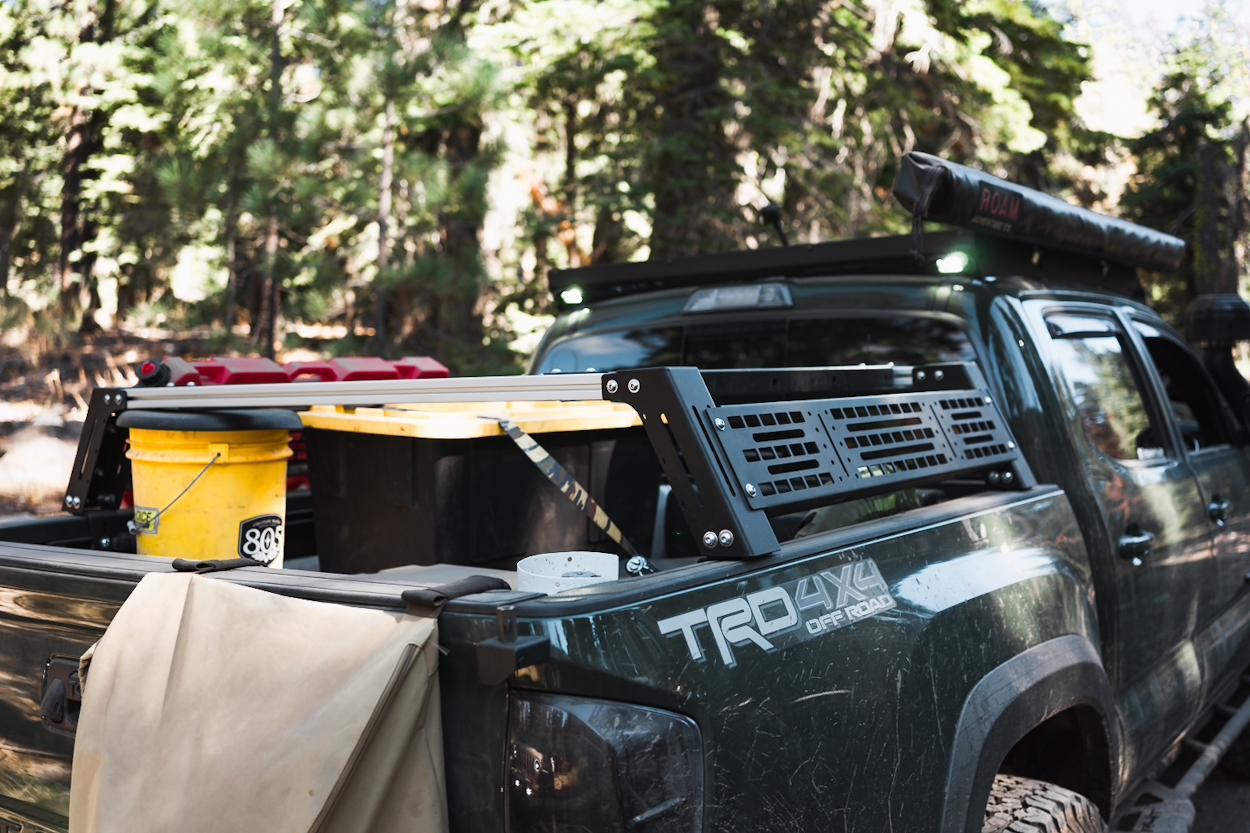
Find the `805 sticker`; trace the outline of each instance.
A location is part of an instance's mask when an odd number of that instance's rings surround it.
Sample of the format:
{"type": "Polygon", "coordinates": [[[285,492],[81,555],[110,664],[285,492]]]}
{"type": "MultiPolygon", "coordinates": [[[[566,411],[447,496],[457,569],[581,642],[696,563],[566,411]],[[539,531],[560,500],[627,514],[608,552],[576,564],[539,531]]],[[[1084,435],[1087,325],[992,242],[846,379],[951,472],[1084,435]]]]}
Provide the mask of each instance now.
{"type": "Polygon", "coordinates": [[[253,559],[267,565],[271,563],[283,553],[283,520],[281,516],[272,514],[253,517],[241,522],[239,528],[238,556],[253,559]]]}

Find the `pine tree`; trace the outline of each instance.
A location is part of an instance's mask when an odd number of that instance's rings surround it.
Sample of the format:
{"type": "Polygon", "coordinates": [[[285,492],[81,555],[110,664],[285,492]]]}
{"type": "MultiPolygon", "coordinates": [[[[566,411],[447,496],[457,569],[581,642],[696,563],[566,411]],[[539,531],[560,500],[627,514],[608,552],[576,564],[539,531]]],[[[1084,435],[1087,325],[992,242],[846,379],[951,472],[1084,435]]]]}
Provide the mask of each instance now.
{"type": "Polygon", "coordinates": [[[1199,294],[1237,291],[1238,267],[1232,254],[1239,235],[1244,239],[1235,198],[1228,199],[1236,178],[1229,76],[1234,67],[1227,58],[1228,45],[1221,42],[1222,21],[1217,15],[1192,35],[1175,38],[1165,72],[1148,103],[1158,119],[1158,126],[1126,144],[1136,159],[1137,171],[1120,203],[1126,217],[1147,226],[1181,236],[1187,241],[1187,254],[1181,269],[1173,275],[1145,274],[1151,303],[1178,326],[1190,301],[1199,294]]]}

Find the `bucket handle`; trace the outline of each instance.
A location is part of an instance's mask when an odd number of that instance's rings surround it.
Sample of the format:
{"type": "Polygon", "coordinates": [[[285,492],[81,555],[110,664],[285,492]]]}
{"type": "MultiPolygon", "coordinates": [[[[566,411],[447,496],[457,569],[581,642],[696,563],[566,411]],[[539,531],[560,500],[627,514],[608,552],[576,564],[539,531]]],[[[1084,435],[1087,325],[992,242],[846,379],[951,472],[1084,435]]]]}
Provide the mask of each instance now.
{"type": "MultiPolygon", "coordinates": [[[[209,461],[182,491],[165,506],[156,513],[145,525],[155,527],[155,524],[159,517],[171,508],[180,498],[184,496],[207,471],[221,456],[221,452],[216,452],[209,461]]],[[[138,531],[137,526],[133,520],[127,522],[129,533],[135,535],[138,531]]]]}

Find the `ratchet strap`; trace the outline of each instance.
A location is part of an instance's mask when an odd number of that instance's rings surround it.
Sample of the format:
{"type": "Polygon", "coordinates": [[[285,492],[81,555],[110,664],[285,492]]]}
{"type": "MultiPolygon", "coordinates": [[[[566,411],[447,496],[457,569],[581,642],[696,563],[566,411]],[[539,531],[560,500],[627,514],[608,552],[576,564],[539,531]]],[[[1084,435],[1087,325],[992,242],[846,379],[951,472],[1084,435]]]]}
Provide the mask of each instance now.
{"type": "Polygon", "coordinates": [[[603,509],[591,498],[586,489],[561,466],[557,463],[553,457],[529,435],[508,419],[500,417],[488,417],[496,420],[500,426],[524,453],[565,496],[597,526],[601,529],[630,556],[637,555],[636,550],[603,509]]]}

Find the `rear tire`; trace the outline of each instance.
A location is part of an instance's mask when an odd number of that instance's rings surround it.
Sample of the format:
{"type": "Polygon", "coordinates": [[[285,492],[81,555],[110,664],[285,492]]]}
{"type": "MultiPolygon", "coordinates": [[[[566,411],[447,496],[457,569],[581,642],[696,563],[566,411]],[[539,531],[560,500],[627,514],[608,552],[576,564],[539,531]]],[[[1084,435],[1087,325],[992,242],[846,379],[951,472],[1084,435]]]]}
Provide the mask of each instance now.
{"type": "Polygon", "coordinates": [[[986,810],[982,833],[1035,833],[1106,833],[1107,827],[1097,807],[1084,796],[1049,783],[1015,776],[999,774],[995,778],[986,810]]]}

